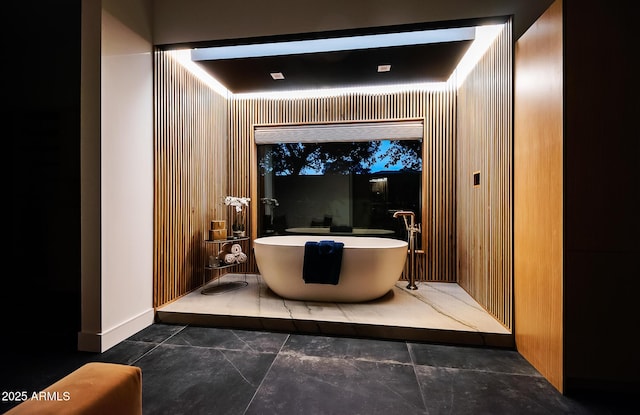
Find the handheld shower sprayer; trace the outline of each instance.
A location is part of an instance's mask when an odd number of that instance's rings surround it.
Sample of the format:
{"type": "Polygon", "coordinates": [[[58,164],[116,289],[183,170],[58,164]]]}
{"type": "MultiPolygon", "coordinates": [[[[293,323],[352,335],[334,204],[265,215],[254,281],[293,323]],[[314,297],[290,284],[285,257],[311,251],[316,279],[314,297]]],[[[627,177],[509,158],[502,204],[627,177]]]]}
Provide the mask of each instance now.
{"type": "Polygon", "coordinates": [[[397,218],[402,217],[408,234],[409,254],[409,283],[406,288],[413,290],[419,289],[415,283],[415,244],[416,234],[421,232],[421,224],[415,224],[415,212],[400,210],[393,213],[393,218],[397,218]]]}

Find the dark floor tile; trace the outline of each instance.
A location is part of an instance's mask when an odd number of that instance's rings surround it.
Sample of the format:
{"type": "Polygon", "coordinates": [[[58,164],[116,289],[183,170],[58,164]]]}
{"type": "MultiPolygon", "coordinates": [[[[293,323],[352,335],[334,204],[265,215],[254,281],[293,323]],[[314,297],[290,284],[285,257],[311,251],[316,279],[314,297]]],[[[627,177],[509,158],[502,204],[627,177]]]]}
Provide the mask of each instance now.
{"type": "Polygon", "coordinates": [[[479,370],[467,370],[427,366],[415,366],[416,373],[428,414],[472,414],[477,415],[516,414],[520,415],[587,414],[596,414],[592,410],[563,396],[545,379],[539,376],[518,375],[479,370]]]}
{"type": "Polygon", "coordinates": [[[286,355],[281,354],[277,358],[245,414],[312,414],[316,415],[329,414],[347,414],[351,415],[364,414],[425,414],[424,409],[412,365],[384,363],[350,359],[315,357],[294,354],[286,355]]]}
{"type": "Polygon", "coordinates": [[[159,346],[136,363],[142,370],[143,382],[143,413],[151,415],[168,414],[172,415],[223,414],[242,414],[253,396],[272,363],[276,355],[272,353],[259,353],[252,351],[238,351],[164,344],[159,346]]]}
{"type": "Polygon", "coordinates": [[[538,371],[517,352],[512,350],[455,346],[428,344],[409,343],[408,346],[413,358],[413,362],[417,365],[476,370],[481,370],[513,374],[523,374],[533,376],[541,376],[538,371]]]}
{"type": "Polygon", "coordinates": [[[566,398],[574,401],[579,405],[583,405],[593,410],[593,413],[612,415],[636,415],[640,413],[640,400],[637,393],[638,387],[636,387],[631,390],[606,390],[592,391],[585,390],[572,394],[566,398]]]}
{"type": "Polygon", "coordinates": [[[306,335],[291,335],[282,350],[283,353],[295,353],[304,354],[309,356],[326,357],[346,359],[356,359],[385,362],[391,362],[409,364],[411,363],[411,358],[407,346],[404,342],[384,340],[363,339],[343,337],[333,337],[306,335]]]}
{"type": "Polygon", "coordinates": [[[133,364],[150,351],[159,345],[158,344],[138,341],[124,340],[98,356],[96,360],[109,363],[116,363],[129,365],[133,364]]]}
{"type": "Polygon", "coordinates": [[[155,343],[161,343],[171,337],[185,328],[185,325],[175,325],[156,323],[149,326],[128,338],[127,340],[155,343]]]}
{"type": "MultiPolygon", "coordinates": [[[[639,413],[635,394],[622,401],[617,393],[609,397],[592,394],[569,397],[561,394],[518,353],[510,350],[453,346],[342,337],[315,336],[244,330],[221,329],[164,324],[154,324],[103,353],[78,352],[60,348],[40,349],[15,347],[10,351],[0,354],[0,383],[3,391],[24,390],[29,393],[38,392],[88,362],[97,361],[136,365],[143,371],[143,414],[310,414],[437,414],[525,414],[627,415],[639,413]]],[[[0,402],[0,414],[15,406],[17,402],[0,402]]]]}
{"type": "Polygon", "coordinates": [[[221,349],[243,351],[250,351],[272,353],[276,353],[281,349],[289,334],[246,330],[236,330],[189,326],[184,329],[171,338],[167,340],[167,344],[216,348],[221,349]]]}

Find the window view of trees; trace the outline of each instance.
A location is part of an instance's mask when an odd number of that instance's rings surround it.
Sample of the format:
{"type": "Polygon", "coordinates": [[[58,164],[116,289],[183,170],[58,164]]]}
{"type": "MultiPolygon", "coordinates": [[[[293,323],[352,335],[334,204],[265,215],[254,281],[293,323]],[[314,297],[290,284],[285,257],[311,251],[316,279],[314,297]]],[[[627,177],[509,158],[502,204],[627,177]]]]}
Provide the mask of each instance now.
{"type": "Polygon", "coordinates": [[[258,146],[259,192],[261,211],[259,215],[259,236],[290,233],[326,233],[386,236],[403,238],[403,224],[392,217],[394,210],[412,210],[420,217],[422,154],[422,140],[376,140],[361,142],[283,143],[258,146]]]}

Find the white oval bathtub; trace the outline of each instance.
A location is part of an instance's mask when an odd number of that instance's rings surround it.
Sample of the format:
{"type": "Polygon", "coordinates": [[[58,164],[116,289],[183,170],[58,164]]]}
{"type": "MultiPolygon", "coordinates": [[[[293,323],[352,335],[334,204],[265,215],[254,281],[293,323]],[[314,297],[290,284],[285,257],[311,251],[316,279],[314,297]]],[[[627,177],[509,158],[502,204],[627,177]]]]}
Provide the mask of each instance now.
{"type": "Polygon", "coordinates": [[[377,237],[286,235],[262,237],[254,240],[254,250],[256,262],[260,273],[268,287],[276,294],[287,299],[307,301],[340,302],[361,302],[376,299],[386,294],[400,278],[407,258],[407,241],[377,237]],[[343,253],[338,284],[305,283],[303,276],[304,250],[306,241],[320,241],[329,240],[344,243],[343,253]]]}

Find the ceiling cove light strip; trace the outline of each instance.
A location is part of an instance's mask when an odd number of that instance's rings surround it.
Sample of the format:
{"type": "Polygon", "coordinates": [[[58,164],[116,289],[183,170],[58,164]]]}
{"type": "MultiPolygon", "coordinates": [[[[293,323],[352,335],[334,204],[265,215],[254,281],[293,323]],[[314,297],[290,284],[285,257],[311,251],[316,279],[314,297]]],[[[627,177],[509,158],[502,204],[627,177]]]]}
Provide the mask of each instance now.
{"type": "Polygon", "coordinates": [[[505,27],[502,23],[497,25],[492,25],[480,26],[476,28],[476,38],[458,64],[456,68],[451,75],[448,82],[455,82],[457,88],[459,88],[473,68],[476,66],[482,57],[505,27]]]}
{"type": "Polygon", "coordinates": [[[409,83],[390,85],[377,85],[352,87],[297,90],[269,92],[232,93],[232,98],[237,99],[301,99],[310,98],[333,97],[351,94],[368,94],[375,95],[399,93],[410,91],[444,91],[451,88],[447,82],[426,82],[424,83],[409,83]]]}
{"type": "Polygon", "coordinates": [[[190,72],[201,80],[216,92],[224,97],[229,98],[233,95],[227,88],[214,78],[198,65],[191,60],[190,50],[186,49],[178,50],[167,51],[166,53],[177,62],[190,72]]]}
{"type": "Polygon", "coordinates": [[[333,88],[290,91],[234,94],[195,63],[191,59],[193,50],[179,50],[167,52],[179,63],[206,83],[214,90],[227,98],[250,99],[258,98],[281,99],[307,98],[335,96],[352,93],[369,93],[373,94],[402,92],[410,90],[422,90],[435,91],[447,89],[449,84],[454,81],[458,88],[470,72],[503,29],[504,25],[498,25],[480,26],[475,28],[475,39],[447,82],[436,82],[392,85],[386,86],[365,86],[346,88],[333,88]]]}
{"type": "Polygon", "coordinates": [[[193,61],[208,60],[215,60],[260,57],[299,54],[303,54],[365,49],[426,44],[470,40],[475,39],[475,27],[462,28],[443,29],[356,36],[308,40],[225,46],[193,49],[190,54],[193,61]]]}

